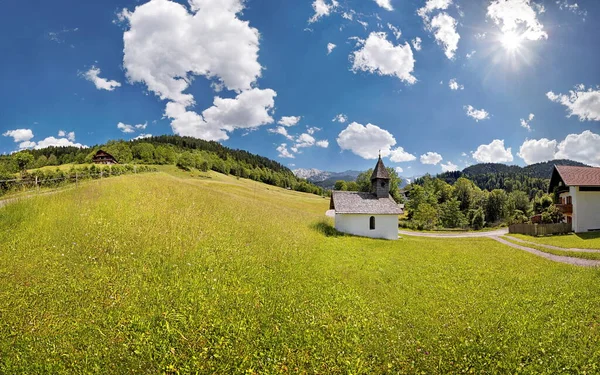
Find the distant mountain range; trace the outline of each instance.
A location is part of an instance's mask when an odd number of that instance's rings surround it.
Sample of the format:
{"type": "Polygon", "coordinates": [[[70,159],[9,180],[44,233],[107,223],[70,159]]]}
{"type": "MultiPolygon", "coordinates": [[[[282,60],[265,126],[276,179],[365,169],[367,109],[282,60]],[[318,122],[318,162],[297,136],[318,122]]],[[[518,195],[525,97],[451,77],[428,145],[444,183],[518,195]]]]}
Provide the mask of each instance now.
{"type": "MultiPolygon", "coordinates": [[[[347,181],[355,181],[359,174],[363,172],[363,171],[350,170],[342,172],[334,172],[318,170],[319,169],[296,169],[292,172],[299,178],[303,178],[316,185],[328,189],[332,189],[334,186],[336,181],[340,180],[347,181]]],[[[400,177],[402,181],[401,188],[413,181],[415,177],[406,178],[401,176],[400,177]]]]}

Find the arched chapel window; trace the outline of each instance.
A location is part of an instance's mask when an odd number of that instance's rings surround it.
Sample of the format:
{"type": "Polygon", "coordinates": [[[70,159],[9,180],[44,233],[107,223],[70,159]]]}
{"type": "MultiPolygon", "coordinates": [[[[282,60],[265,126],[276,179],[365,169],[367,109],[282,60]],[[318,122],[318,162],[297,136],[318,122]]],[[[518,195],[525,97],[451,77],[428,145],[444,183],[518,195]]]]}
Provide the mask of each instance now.
{"type": "Polygon", "coordinates": [[[375,230],[375,218],[376,217],[372,216],[370,218],[370,230],[375,230]]]}

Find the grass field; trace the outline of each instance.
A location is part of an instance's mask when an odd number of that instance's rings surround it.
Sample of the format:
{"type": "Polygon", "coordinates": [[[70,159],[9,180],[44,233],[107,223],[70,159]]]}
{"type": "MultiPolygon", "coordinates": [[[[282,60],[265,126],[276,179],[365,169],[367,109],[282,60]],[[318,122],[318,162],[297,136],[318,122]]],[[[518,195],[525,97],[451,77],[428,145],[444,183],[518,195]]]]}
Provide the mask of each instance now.
{"type": "Polygon", "coordinates": [[[108,374],[269,373],[328,373],[351,374],[376,373],[600,373],[600,271],[554,263],[487,239],[442,239],[408,238],[393,242],[337,235],[324,216],[329,200],[211,173],[193,175],[168,168],[161,173],[123,176],[93,181],[53,195],[36,197],[0,208],[0,374],[104,373],[108,374]]]}
{"type": "Polygon", "coordinates": [[[600,232],[590,232],[588,233],[582,233],[574,234],[540,237],[526,236],[528,235],[513,234],[509,235],[520,239],[545,245],[549,245],[566,248],[595,249],[600,249],[600,232]]]}
{"type": "Polygon", "coordinates": [[[531,248],[544,252],[555,255],[572,257],[585,259],[596,260],[600,260],[600,252],[592,252],[570,251],[567,249],[559,249],[549,248],[539,244],[533,243],[525,243],[517,241],[509,236],[504,236],[504,239],[514,244],[531,248]]]}

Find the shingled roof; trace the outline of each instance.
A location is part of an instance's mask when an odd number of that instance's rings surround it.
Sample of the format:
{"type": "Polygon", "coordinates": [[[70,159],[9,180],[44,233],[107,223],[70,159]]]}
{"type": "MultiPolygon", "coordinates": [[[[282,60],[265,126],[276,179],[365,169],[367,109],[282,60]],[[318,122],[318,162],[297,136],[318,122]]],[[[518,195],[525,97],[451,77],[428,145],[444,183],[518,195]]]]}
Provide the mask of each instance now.
{"type": "Polygon", "coordinates": [[[371,177],[371,180],[378,179],[385,179],[390,180],[390,178],[389,174],[382,161],[381,156],[379,156],[379,160],[378,161],[371,177]]]}
{"type": "Polygon", "coordinates": [[[389,197],[385,198],[377,198],[373,193],[357,192],[333,191],[332,194],[330,204],[330,209],[335,209],[336,214],[370,214],[393,215],[399,215],[403,213],[403,211],[393,199],[389,197]]]}
{"type": "Polygon", "coordinates": [[[551,180],[550,187],[550,191],[553,191],[554,187],[557,187],[560,179],[566,186],[577,186],[600,187],[600,168],[590,167],[566,166],[555,166],[551,180]]]}

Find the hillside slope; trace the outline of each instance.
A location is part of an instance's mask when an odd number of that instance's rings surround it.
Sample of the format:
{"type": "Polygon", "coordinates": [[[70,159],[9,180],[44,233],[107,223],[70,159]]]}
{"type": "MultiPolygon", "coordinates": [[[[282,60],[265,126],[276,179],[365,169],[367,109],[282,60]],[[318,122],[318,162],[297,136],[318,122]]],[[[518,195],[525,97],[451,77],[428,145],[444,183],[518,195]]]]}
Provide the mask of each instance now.
{"type": "Polygon", "coordinates": [[[596,271],[553,263],[489,240],[407,239],[393,242],[336,235],[324,217],[329,200],[212,172],[191,175],[169,166],[164,173],[123,176],[89,182],[51,196],[36,197],[0,208],[0,373],[105,373],[109,374],[156,373],[421,373],[504,372],[559,373],[567,366],[574,371],[592,373],[600,359],[598,335],[595,314],[600,308],[600,290],[596,271]],[[531,311],[539,311],[539,319],[531,319],[531,311]]]}

